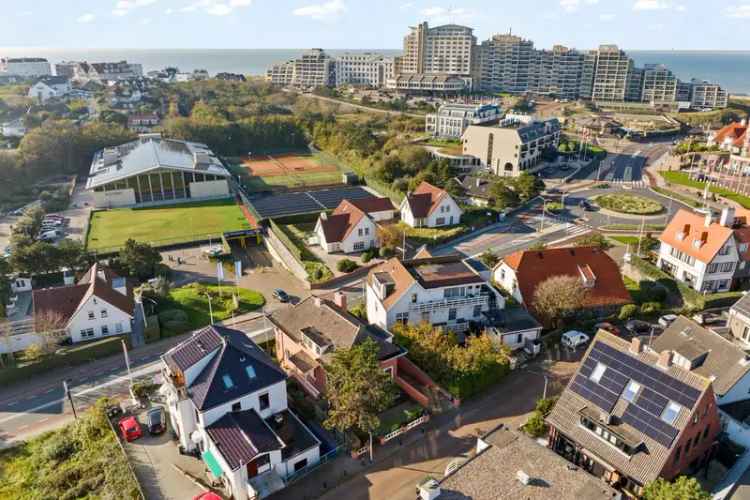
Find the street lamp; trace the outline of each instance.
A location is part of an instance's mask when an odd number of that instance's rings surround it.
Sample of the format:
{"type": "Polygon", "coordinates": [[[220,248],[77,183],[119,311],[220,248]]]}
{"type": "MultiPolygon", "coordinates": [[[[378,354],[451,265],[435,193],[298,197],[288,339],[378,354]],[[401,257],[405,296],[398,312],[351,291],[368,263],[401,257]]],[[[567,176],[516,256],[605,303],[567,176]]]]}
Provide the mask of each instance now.
{"type": "Polygon", "coordinates": [[[205,294],[208,300],[210,317],[210,324],[213,325],[214,323],[212,309],[212,304],[210,295],[207,291],[205,294]]]}
{"type": "Polygon", "coordinates": [[[77,414],[71,392],[68,385],[68,380],[62,380],[65,397],[66,396],[67,396],[69,400],[74,417],[77,421],[77,414]]]}
{"type": "Polygon", "coordinates": [[[545,373],[532,370],[526,370],[530,373],[540,375],[544,378],[544,383],[543,394],[542,399],[546,399],[548,387],[549,380],[549,376],[545,373]]]}

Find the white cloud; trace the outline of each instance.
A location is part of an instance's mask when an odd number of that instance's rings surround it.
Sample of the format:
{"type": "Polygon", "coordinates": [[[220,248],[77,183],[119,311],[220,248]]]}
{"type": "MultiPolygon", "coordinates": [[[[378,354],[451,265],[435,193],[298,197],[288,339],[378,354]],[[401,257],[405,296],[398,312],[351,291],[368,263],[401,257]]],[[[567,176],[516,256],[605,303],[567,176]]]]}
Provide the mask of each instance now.
{"type": "Polygon", "coordinates": [[[77,18],[76,21],[78,23],[85,24],[93,22],[96,18],[95,14],[89,13],[85,13],[77,18]]]}
{"type": "Polygon", "coordinates": [[[574,12],[578,10],[582,6],[589,6],[598,4],[599,0],[560,0],[560,5],[565,11],[570,12],[574,12]]]}
{"type": "Polygon", "coordinates": [[[403,4],[398,8],[403,11],[411,9],[416,5],[412,2],[408,2],[403,4]]]}
{"type": "Polygon", "coordinates": [[[198,0],[193,3],[187,5],[181,8],[179,12],[192,12],[201,11],[207,14],[215,16],[226,16],[232,13],[235,9],[247,7],[252,4],[252,0],[198,0]]]}
{"type": "Polygon", "coordinates": [[[303,17],[309,17],[318,20],[326,20],[335,18],[344,13],[347,9],[343,0],[331,0],[327,2],[319,4],[314,4],[298,8],[293,11],[293,15],[303,17]]]}
{"type": "Polygon", "coordinates": [[[726,17],[738,19],[746,19],[750,18],[750,4],[746,4],[742,5],[736,5],[727,7],[724,11],[724,14],[726,17]]]}
{"type": "Polygon", "coordinates": [[[636,0],[632,8],[637,11],[646,11],[669,10],[674,10],[682,12],[686,10],[685,6],[681,4],[676,4],[671,0],[636,0]]]}
{"type": "Polygon", "coordinates": [[[474,16],[474,12],[464,8],[448,8],[435,6],[422,9],[421,14],[434,24],[439,24],[457,22],[467,22],[474,16]]]}
{"type": "Polygon", "coordinates": [[[150,18],[144,18],[140,20],[140,24],[143,25],[148,25],[152,23],[154,19],[150,18]]]}
{"type": "Polygon", "coordinates": [[[169,15],[173,14],[175,12],[174,9],[170,8],[167,8],[164,12],[164,14],[169,15]]]}
{"type": "Polygon", "coordinates": [[[599,19],[604,22],[608,22],[612,21],[616,18],[615,14],[608,13],[604,13],[599,15],[599,19]]]}
{"type": "Polygon", "coordinates": [[[115,5],[115,7],[112,13],[117,16],[124,16],[134,9],[151,5],[157,2],[159,0],[119,0],[115,5]]]}

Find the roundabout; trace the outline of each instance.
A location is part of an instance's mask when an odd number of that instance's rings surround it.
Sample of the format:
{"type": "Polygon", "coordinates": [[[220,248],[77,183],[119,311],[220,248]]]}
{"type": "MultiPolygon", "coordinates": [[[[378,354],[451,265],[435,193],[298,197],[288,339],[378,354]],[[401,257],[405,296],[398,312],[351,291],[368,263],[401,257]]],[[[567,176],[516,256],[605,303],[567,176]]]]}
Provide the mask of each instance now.
{"type": "Polygon", "coordinates": [[[592,200],[602,209],[623,216],[654,216],[662,214],[664,210],[664,206],[654,199],[628,193],[619,193],[615,194],[604,194],[596,197],[592,200]]]}

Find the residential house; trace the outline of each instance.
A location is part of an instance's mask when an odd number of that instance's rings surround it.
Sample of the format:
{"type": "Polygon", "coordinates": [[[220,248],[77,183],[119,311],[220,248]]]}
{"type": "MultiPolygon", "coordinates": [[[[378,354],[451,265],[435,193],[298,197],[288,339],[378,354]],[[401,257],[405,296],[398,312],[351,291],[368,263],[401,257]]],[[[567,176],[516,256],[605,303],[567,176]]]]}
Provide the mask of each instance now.
{"type": "Polygon", "coordinates": [[[657,266],[670,275],[694,289],[701,292],[718,292],[731,290],[733,280],[742,281],[746,280],[749,272],[747,261],[750,257],[748,246],[750,242],[750,228],[747,224],[747,211],[725,208],[717,221],[711,213],[692,212],[681,208],[674,216],[659,238],[661,242],[657,266]]]}
{"type": "Polygon", "coordinates": [[[285,373],[243,332],[213,325],[196,332],[162,356],[162,371],[165,382],[160,391],[166,396],[170,421],[182,451],[199,453],[213,477],[223,482],[225,496],[240,500],[260,499],[283,488],[288,477],[319,463],[321,442],[302,420],[288,408],[285,373]]]}
{"type": "Polygon", "coordinates": [[[117,275],[113,270],[99,264],[94,264],[84,276],[74,285],[34,290],[32,296],[34,316],[37,330],[47,330],[51,328],[63,331],[74,343],[114,335],[131,333],[135,306],[132,284],[126,279],[117,275]]]}
{"type": "Polygon", "coordinates": [[[708,330],[695,322],[683,316],[679,316],[663,333],[654,339],[649,348],[657,354],[667,351],[672,352],[672,362],[684,369],[691,371],[711,380],[718,405],[724,405],[750,399],[750,360],[742,347],[716,332],[708,330]]]}
{"type": "Polygon", "coordinates": [[[347,253],[361,252],[379,246],[377,222],[393,219],[395,210],[391,201],[387,198],[370,197],[356,200],[343,200],[339,205],[330,215],[324,212],[320,216],[316,224],[314,231],[317,236],[320,246],[328,253],[340,252],[347,253]]]}
{"type": "Polygon", "coordinates": [[[747,347],[750,348],[750,294],[745,294],[730,308],[728,317],[727,326],[732,336],[747,347]]]}
{"type": "Polygon", "coordinates": [[[451,195],[444,190],[423,181],[413,192],[407,194],[400,206],[401,220],[411,227],[426,227],[431,228],[454,225],[460,223],[463,212],[451,195]]]}
{"type": "Polygon", "coordinates": [[[641,494],[644,486],[660,477],[668,480],[696,471],[711,459],[716,447],[721,425],[711,380],[697,373],[685,369],[674,362],[671,350],[658,354],[644,348],[638,336],[630,342],[600,329],[589,346],[575,375],[568,384],[546,420],[550,428],[549,446],[567,459],[617,488],[637,497],[641,494]]]}
{"type": "Polygon", "coordinates": [[[484,313],[486,326],[485,333],[495,344],[507,346],[513,351],[526,348],[530,352],[535,352],[541,338],[542,325],[522,307],[506,307],[502,309],[494,309],[484,313]]]}
{"type": "Polygon", "coordinates": [[[546,500],[595,500],[620,499],[620,494],[616,490],[579,468],[573,467],[562,457],[521,433],[501,426],[478,438],[473,452],[463,464],[449,471],[441,480],[432,479],[418,485],[419,500],[494,500],[501,499],[546,500]]]}
{"type": "Polygon", "coordinates": [[[118,62],[90,63],[86,62],[81,62],[76,65],[74,71],[74,80],[84,83],[92,81],[103,84],[112,81],[116,82],[119,81],[143,77],[142,65],[127,63],[127,61],[120,61],[118,62]]]}
{"type": "Polygon", "coordinates": [[[28,79],[43,76],[47,76],[51,75],[51,66],[47,59],[34,57],[23,57],[21,58],[0,58],[0,74],[12,75],[28,79]]]}
{"type": "Polygon", "coordinates": [[[86,188],[93,191],[95,208],[107,208],[225,198],[231,196],[229,185],[230,174],[221,162],[207,146],[203,144],[163,138],[158,134],[144,134],[134,141],[119,146],[102,149],[94,155],[86,188]]]}
{"type": "Polygon", "coordinates": [[[68,78],[61,76],[48,76],[40,79],[29,88],[28,97],[43,103],[54,98],[61,98],[66,96],[71,92],[72,88],[68,78]]]}
{"type": "Polygon", "coordinates": [[[129,115],[127,125],[129,130],[140,133],[148,133],[155,127],[159,126],[160,122],[160,119],[158,115],[154,113],[137,113],[129,115]]]}
{"type": "Polygon", "coordinates": [[[560,122],[554,118],[543,121],[532,121],[528,124],[521,121],[511,121],[499,127],[469,126],[462,135],[463,153],[478,158],[481,165],[488,168],[497,175],[515,177],[537,166],[542,162],[545,151],[556,150],[559,145],[561,129],[560,122]]]}
{"type": "Polygon", "coordinates": [[[462,178],[456,178],[456,180],[463,189],[464,193],[462,197],[462,201],[469,205],[480,207],[487,207],[494,204],[494,198],[491,193],[491,188],[493,184],[487,176],[473,175],[467,175],[462,178]]]}
{"type": "Polygon", "coordinates": [[[539,285],[549,278],[555,276],[570,276],[580,280],[587,292],[583,308],[598,314],[604,314],[620,308],[621,306],[633,302],[625,286],[617,263],[603,250],[597,247],[568,247],[551,249],[519,251],[502,258],[493,271],[495,283],[506,291],[515,299],[529,310],[534,312],[535,293],[539,285]]]}
{"type": "Polygon", "coordinates": [[[748,123],[746,118],[739,122],[734,122],[727,125],[718,131],[710,134],[708,138],[708,146],[718,146],[721,150],[729,152],[730,156],[726,165],[730,170],[745,175],[750,174],[750,133],[748,133],[748,123]]]}
{"type": "Polygon", "coordinates": [[[502,309],[505,301],[479,274],[456,255],[433,257],[420,255],[410,260],[403,261],[393,258],[371,270],[367,278],[366,289],[367,316],[370,323],[385,329],[391,329],[395,323],[414,324],[425,322],[459,333],[464,332],[473,324],[484,324],[486,320],[483,314],[495,309],[502,309]]]}

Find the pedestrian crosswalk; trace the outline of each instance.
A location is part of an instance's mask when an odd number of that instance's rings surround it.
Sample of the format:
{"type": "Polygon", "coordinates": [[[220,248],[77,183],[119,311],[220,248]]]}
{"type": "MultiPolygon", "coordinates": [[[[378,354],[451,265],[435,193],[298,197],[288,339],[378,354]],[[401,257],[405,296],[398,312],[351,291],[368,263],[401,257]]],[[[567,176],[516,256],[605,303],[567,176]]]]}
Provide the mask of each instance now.
{"type": "Polygon", "coordinates": [[[612,185],[618,186],[622,187],[626,189],[640,189],[648,187],[648,183],[644,180],[634,181],[628,181],[621,179],[615,180],[607,180],[606,182],[612,185]]]}

